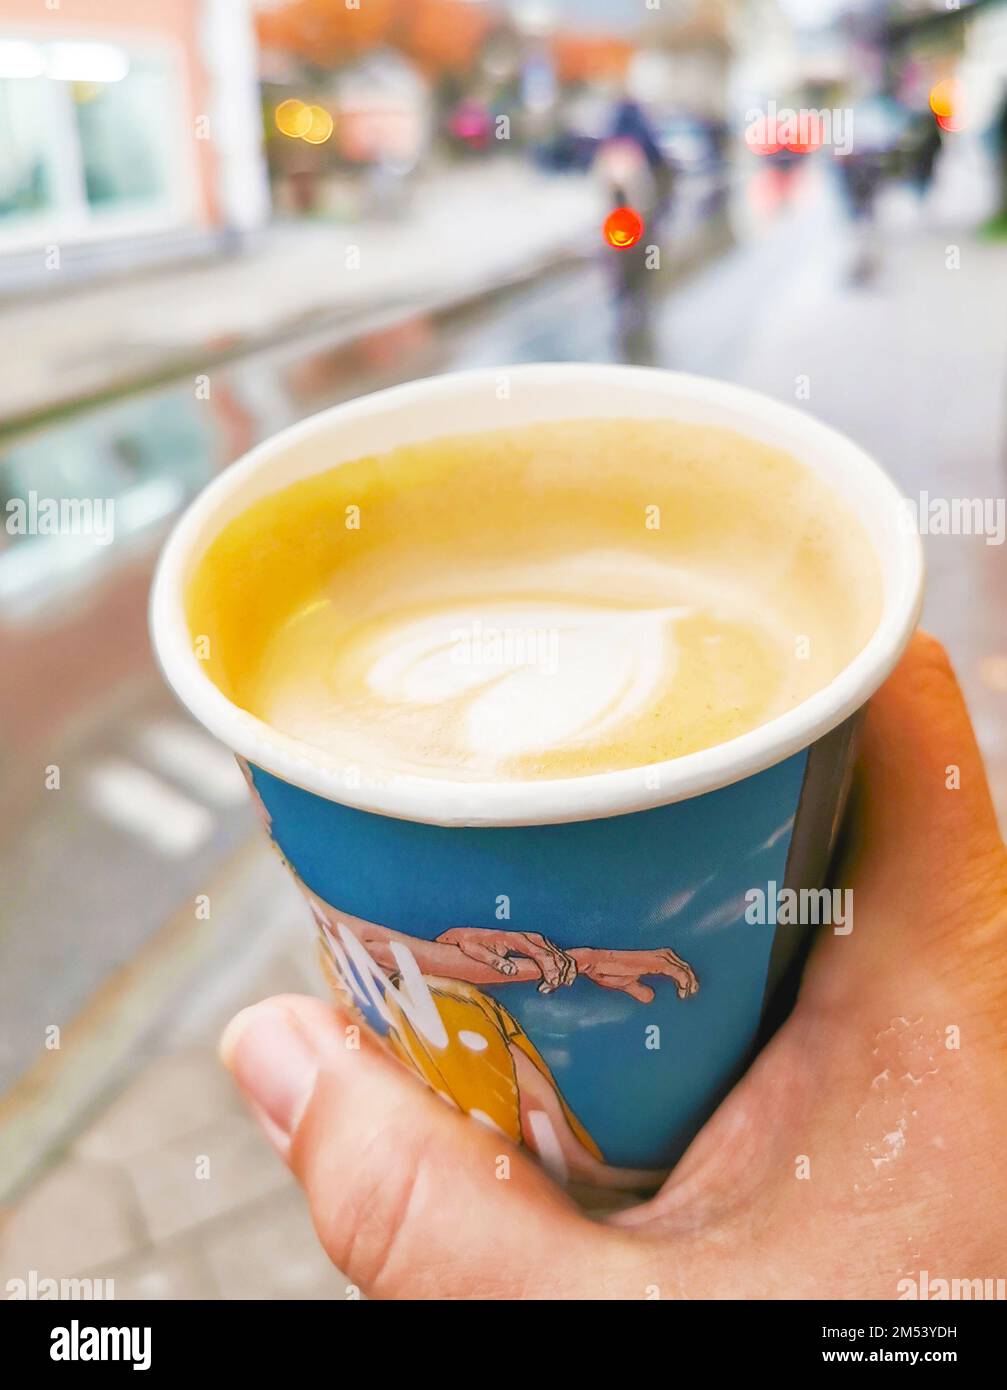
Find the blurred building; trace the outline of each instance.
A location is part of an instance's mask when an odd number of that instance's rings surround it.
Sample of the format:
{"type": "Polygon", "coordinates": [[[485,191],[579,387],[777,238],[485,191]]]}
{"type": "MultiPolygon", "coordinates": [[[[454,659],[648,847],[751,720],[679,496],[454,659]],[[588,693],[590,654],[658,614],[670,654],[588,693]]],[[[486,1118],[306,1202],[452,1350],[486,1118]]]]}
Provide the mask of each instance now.
{"type": "Polygon", "coordinates": [[[707,0],[701,5],[693,4],[656,11],[653,21],[646,31],[649,53],[660,56],[660,66],[654,60],[648,96],[652,100],[672,101],[679,110],[709,119],[723,119],[727,112],[729,78],[734,57],[735,31],[739,12],[747,8],[736,0],[707,0]]]}
{"type": "Polygon", "coordinates": [[[249,0],[59,0],[53,7],[36,0],[0,0],[0,290],[43,287],[56,269],[74,278],[227,247],[262,224],[269,213],[257,86],[257,57],[249,0]]]}

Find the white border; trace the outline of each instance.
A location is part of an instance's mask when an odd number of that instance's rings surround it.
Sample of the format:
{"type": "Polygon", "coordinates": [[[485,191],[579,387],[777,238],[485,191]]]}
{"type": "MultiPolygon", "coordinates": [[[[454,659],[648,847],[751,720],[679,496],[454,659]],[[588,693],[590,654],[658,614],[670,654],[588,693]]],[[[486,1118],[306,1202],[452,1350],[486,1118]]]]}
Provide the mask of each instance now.
{"type": "Polygon", "coordinates": [[[550,364],[454,373],[386,390],[325,410],[264,442],[216,478],[182,516],[162,554],[151,594],[151,624],[156,653],[169,684],[194,715],[230,748],[284,780],[329,799],[370,812],[439,825],[524,825],[576,821],[639,811],[711,791],[768,768],[811,744],[860,708],[893,669],[916,624],[922,603],[923,563],[919,536],[902,525],[901,494],[879,466],[848,439],[801,411],[751,391],[704,378],[638,367],[550,364]],[[411,776],[386,778],[360,771],[360,785],[350,785],[343,764],[272,729],[231,702],[210,680],[193,650],[183,608],[185,586],[205,548],[227,522],[254,501],[295,480],[359,457],[422,439],[557,419],[671,417],[729,427],[790,451],[842,493],[863,524],[879,559],[884,589],[883,615],[870,641],[830,684],[789,712],[727,743],[650,766],[562,780],[480,783],[411,776]],[[501,400],[502,381],[510,393],[501,400]]]}

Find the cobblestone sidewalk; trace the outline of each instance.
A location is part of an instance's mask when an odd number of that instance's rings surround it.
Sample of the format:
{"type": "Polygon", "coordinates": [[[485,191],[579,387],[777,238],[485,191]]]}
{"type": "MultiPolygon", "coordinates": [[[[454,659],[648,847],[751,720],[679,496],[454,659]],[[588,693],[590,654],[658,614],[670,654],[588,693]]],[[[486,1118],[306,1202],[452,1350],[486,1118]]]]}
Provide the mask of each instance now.
{"type": "Polygon", "coordinates": [[[266,845],[255,841],[257,894],[264,879],[270,887],[259,908],[276,926],[259,946],[258,958],[232,971],[215,971],[207,992],[196,992],[146,1047],[133,1078],[0,1219],[0,1291],[13,1279],[111,1278],[116,1298],[216,1298],[239,1299],[338,1298],[345,1296],[346,1280],[330,1266],[315,1237],[309,1217],[292,1178],[250,1118],[216,1054],[216,1040],[227,1019],[242,1006],[274,992],[322,992],[309,920],[300,898],[266,845]]]}

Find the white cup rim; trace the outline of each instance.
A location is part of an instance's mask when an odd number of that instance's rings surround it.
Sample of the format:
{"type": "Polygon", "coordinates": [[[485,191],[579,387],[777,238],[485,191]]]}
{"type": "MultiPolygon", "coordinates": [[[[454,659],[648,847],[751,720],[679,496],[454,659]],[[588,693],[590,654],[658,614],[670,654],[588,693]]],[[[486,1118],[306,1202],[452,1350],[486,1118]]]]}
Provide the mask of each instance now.
{"type": "MultiPolygon", "coordinates": [[[[502,369],[476,369],[421,380],[342,403],[291,426],[258,445],[214,479],[183,514],[163,550],[152,587],[150,614],[154,648],[168,683],[194,716],[237,754],[284,781],[341,804],[377,814],[437,825],[503,826],[571,822],[642,811],[716,790],[769,768],[812,744],[861,708],[895,666],[918,620],[923,592],[922,546],[915,528],[905,525],[903,497],[882,468],[853,442],[801,410],[746,389],[706,378],[648,368],[589,364],[534,364],[502,369]],[[451,421],[438,432],[447,436],[465,408],[489,416],[504,378],[509,392],[506,414],[481,426],[485,430],[542,419],[622,417],[628,414],[695,419],[725,425],[787,449],[839,487],[868,532],[883,571],[884,596],[881,620],[868,642],[828,685],[786,713],[728,742],[653,765],[574,778],[499,782],[474,782],[408,775],[385,776],[367,767],[351,772],[315,748],[281,734],[232,702],[210,679],[195,652],[184,613],[184,590],[195,563],[223,524],[257,497],[276,491],[292,479],[278,465],[295,450],[322,436],[364,430],[396,442],[434,437],[429,427],[409,424],[416,412],[451,421]],[[268,486],[272,464],[277,478],[268,486]]],[[[363,447],[328,465],[384,449],[363,447]]]]}

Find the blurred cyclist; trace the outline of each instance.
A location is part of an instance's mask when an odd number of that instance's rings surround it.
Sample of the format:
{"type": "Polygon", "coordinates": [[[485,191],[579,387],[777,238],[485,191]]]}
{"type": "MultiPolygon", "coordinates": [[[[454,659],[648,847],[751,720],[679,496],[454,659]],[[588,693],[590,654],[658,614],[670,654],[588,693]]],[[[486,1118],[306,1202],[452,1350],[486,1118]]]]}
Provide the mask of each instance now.
{"type": "Polygon", "coordinates": [[[616,106],[609,134],[596,157],[595,169],[607,187],[612,208],[629,205],[643,218],[646,230],[642,239],[633,248],[612,252],[611,260],[617,335],[621,356],[628,361],[647,363],[654,359],[652,304],[656,287],[650,278],[660,265],[653,263],[650,248],[661,243],[662,229],[671,208],[674,186],[674,171],[660,148],[651,123],[641,104],[630,98],[622,98],[616,106]]]}

